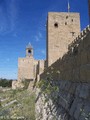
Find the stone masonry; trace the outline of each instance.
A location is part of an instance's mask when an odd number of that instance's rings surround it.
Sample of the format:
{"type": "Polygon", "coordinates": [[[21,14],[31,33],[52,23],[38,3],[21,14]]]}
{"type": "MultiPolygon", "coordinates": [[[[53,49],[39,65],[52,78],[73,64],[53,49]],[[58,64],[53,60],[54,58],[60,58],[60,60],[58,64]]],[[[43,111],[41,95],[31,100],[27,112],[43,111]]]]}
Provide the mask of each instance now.
{"type": "Polygon", "coordinates": [[[46,102],[45,101],[45,97],[42,93],[40,96],[40,92],[42,92],[38,89],[37,88],[36,94],[36,98],[38,97],[38,99],[36,102],[35,112],[36,114],[36,120],[90,120],[90,84],[86,83],[80,83],[62,80],[57,80],[53,81],[56,83],[54,83],[55,85],[57,84],[59,88],[59,92],[55,93],[53,93],[52,97],[57,95],[57,99],[56,100],[50,99],[46,102]],[[38,96],[39,95],[39,98],[38,96]]]}
{"type": "Polygon", "coordinates": [[[48,78],[46,77],[48,72],[52,77],[53,79],[53,85],[55,86],[57,85],[59,89],[59,91],[52,94],[51,93],[52,98],[53,96],[57,96],[57,98],[53,100],[54,99],[49,98],[49,96],[48,95],[40,94],[41,93],[40,89],[37,89],[36,94],[37,98],[35,110],[36,112],[36,120],[90,120],[90,26],[88,25],[68,46],[68,50],[67,53],[64,54],[62,58],[59,59],[45,70],[40,76],[40,80],[48,78]],[[45,101],[46,95],[49,99],[46,103],[45,101]]]}
{"type": "Polygon", "coordinates": [[[62,60],[60,57],[58,60],[45,70],[43,74],[41,74],[41,79],[45,77],[48,71],[51,75],[52,74],[53,78],[54,79],[61,80],[59,79],[64,80],[69,80],[75,82],[90,82],[90,26],[88,25],[72,42],[72,43],[68,45],[68,52],[63,55],[62,60]],[[53,67],[54,71],[59,71],[60,74],[58,76],[56,72],[53,74],[52,73],[51,74],[52,70],[53,67]]]}
{"type": "Polygon", "coordinates": [[[55,62],[55,61],[61,57],[62,59],[62,57],[68,49],[68,45],[77,37],[80,32],[80,17],[79,13],[71,13],[71,12],[69,13],[65,12],[67,13],[63,12],[50,12],[48,13],[47,28],[47,57],[46,61],[47,59],[47,63],[48,65],[46,66],[49,66],[55,62]]]}
{"type": "Polygon", "coordinates": [[[74,16],[69,18],[67,14],[73,15],[70,13],[60,13],[59,17],[59,13],[49,13],[48,17],[47,28],[47,64],[47,68],[40,76],[40,80],[46,80],[48,74],[52,77],[53,81],[53,86],[58,86],[59,90],[58,92],[54,92],[49,96],[53,96],[49,98],[48,94],[41,94],[42,92],[43,91],[37,88],[36,93],[36,105],[35,109],[36,115],[36,120],[90,120],[90,26],[88,25],[84,30],[80,32],[80,27],[79,14],[76,14],[76,17],[74,16]],[[76,18],[76,23],[72,23],[74,22],[74,17],[76,18]],[[47,97],[48,101],[46,102],[45,103],[47,97]],[[52,99],[55,98],[56,96],[56,99],[52,99]]]}

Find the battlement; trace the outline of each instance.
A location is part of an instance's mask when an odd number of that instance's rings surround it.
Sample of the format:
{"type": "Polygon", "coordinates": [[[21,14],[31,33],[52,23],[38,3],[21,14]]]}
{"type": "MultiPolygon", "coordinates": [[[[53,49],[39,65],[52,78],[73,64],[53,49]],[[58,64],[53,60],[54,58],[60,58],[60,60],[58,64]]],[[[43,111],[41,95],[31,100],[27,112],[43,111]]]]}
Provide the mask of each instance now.
{"type": "Polygon", "coordinates": [[[74,40],[73,42],[72,40],[72,43],[68,45],[68,50],[70,50],[74,48],[76,45],[78,48],[78,44],[79,45],[82,40],[83,42],[83,40],[87,35],[90,31],[90,25],[88,25],[84,30],[80,32],[80,33],[74,40]]]}

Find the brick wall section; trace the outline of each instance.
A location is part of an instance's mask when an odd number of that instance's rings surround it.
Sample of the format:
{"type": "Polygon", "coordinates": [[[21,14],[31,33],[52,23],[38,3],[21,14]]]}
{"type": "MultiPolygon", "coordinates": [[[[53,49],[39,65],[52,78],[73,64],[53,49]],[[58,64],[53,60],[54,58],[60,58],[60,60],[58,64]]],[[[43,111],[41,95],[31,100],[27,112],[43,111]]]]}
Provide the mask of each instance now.
{"type": "Polygon", "coordinates": [[[41,74],[41,80],[43,77],[44,79],[47,74],[48,73],[52,74],[53,79],[56,80],[56,79],[59,80],[68,80],[76,82],[90,82],[90,26],[87,26],[87,28],[83,30],[80,34],[68,47],[68,52],[61,58],[63,59],[59,59],[49,67],[47,68],[43,74],[41,74]],[[52,73],[53,70],[53,75],[52,73]]]}

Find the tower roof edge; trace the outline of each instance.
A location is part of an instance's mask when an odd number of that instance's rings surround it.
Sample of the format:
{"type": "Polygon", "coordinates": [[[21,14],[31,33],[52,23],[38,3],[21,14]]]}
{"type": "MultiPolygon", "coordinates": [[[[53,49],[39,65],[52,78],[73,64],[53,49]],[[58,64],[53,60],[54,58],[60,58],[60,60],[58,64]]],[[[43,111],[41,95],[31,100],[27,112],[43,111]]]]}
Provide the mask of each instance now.
{"type": "Polygon", "coordinates": [[[30,42],[26,47],[26,49],[33,49],[33,48],[30,42]]]}

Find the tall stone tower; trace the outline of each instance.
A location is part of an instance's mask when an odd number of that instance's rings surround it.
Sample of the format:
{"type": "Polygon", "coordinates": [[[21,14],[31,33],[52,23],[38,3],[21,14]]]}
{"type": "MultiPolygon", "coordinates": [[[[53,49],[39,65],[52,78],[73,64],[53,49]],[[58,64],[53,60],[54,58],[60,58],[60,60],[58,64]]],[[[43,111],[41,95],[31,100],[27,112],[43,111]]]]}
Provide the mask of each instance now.
{"type": "Polygon", "coordinates": [[[49,66],[54,63],[54,62],[65,54],[65,52],[67,52],[68,47],[68,43],[69,45],[80,32],[80,18],[79,13],[63,12],[50,12],[48,13],[47,26],[47,46],[46,44],[47,48],[47,62],[48,66],[49,66]]]}

